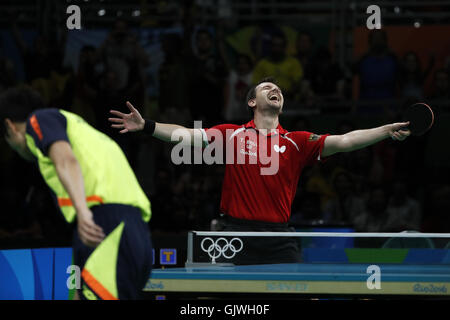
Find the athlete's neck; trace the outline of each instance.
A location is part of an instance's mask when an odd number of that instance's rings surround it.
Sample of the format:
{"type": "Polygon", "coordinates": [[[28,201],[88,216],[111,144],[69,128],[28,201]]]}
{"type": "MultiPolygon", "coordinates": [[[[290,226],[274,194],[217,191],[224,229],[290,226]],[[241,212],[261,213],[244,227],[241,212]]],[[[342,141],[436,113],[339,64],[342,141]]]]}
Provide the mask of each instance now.
{"type": "Polygon", "coordinates": [[[275,129],[278,127],[279,123],[278,115],[264,115],[260,113],[255,113],[254,120],[255,125],[257,129],[264,129],[268,130],[275,129]]]}

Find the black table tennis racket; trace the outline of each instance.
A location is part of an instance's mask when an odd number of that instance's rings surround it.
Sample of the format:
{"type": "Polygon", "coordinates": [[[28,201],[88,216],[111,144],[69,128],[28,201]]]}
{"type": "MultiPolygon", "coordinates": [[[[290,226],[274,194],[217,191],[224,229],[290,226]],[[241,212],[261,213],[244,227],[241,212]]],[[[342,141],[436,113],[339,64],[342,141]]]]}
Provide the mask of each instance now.
{"type": "Polygon", "coordinates": [[[432,126],[434,122],[434,114],[430,106],[424,103],[416,103],[411,105],[404,110],[402,118],[405,122],[409,121],[409,126],[406,128],[411,131],[411,135],[416,136],[420,136],[426,133],[432,126]]]}

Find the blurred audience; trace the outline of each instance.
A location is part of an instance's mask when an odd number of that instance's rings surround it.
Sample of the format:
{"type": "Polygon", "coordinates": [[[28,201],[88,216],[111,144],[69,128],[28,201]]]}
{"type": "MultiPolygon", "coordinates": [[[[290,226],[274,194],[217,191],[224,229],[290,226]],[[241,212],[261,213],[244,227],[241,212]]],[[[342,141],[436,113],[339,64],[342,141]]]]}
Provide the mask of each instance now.
{"type": "Polygon", "coordinates": [[[296,57],[300,63],[302,67],[303,73],[303,79],[311,80],[314,76],[314,66],[315,62],[314,51],[314,40],[311,34],[304,31],[300,31],[297,36],[295,45],[296,49],[296,57]]]}
{"type": "Polygon", "coordinates": [[[270,55],[261,59],[257,62],[253,71],[253,83],[256,83],[262,79],[270,76],[274,77],[281,88],[283,88],[283,94],[287,105],[289,100],[293,100],[300,87],[300,81],[303,75],[303,71],[302,66],[296,58],[288,56],[286,52],[287,44],[286,36],[281,31],[272,35],[270,55]]]}
{"type": "Polygon", "coordinates": [[[97,126],[97,121],[98,113],[96,113],[95,105],[99,94],[99,83],[101,76],[101,69],[103,66],[96,55],[96,49],[92,46],[84,45],[80,51],[79,58],[78,69],[75,76],[75,94],[72,107],[72,111],[80,115],[92,125],[97,126]]]}
{"type": "Polygon", "coordinates": [[[14,86],[16,83],[15,67],[11,60],[7,58],[4,54],[3,50],[3,40],[4,39],[0,38],[0,94],[8,88],[14,86]]]}
{"type": "Polygon", "coordinates": [[[194,44],[191,49],[191,57],[189,61],[190,71],[190,78],[189,85],[190,99],[189,104],[191,115],[195,120],[202,120],[205,127],[215,125],[221,122],[224,106],[223,89],[227,73],[224,61],[217,49],[213,35],[207,28],[201,28],[196,31],[194,37],[194,44]]]}
{"type": "Polygon", "coordinates": [[[252,85],[252,68],[253,64],[251,58],[246,55],[238,55],[237,59],[236,66],[230,70],[224,89],[225,106],[224,119],[228,121],[244,120],[248,118],[247,109],[245,103],[245,98],[249,89],[252,85]]]}
{"type": "Polygon", "coordinates": [[[407,185],[402,181],[396,181],[392,186],[388,203],[387,211],[388,213],[388,217],[383,229],[387,232],[416,231],[420,231],[421,228],[422,216],[420,205],[418,201],[410,196],[407,191],[407,185]]]}
{"type": "MultiPolygon", "coordinates": [[[[156,20],[153,25],[163,27],[179,26],[183,21],[184,37],[171,31],[161,35],[162,63],[157,67],[159,92],[156,98],[159,121],[190,125],[190,120],[203,120],[204,128],[224,122],[242,123],[249,119],[244,100],[249,87],[265,76],[274,76],[284,91],[286,107],[298,105],[303,109],[332,114],[327,110],[318,108],[323,103],[345,103],[350,96],[344,73],[333,54],[308,32],[301,31],[289,36],[276,26],[256,27],[259,31],[251,33],[251,27],[238,26],[251,35],[252,43],[244,43],[253,53],[235,49],[239,41],[233,41],[233,48],[227,47],[222,23],[207,25],[198,19],[199,8],[216,12],[216,7],[192,1],[192,5],[160,1],[156,10],[166,16],[177,15],[175,24],[156,20]]],[[[66,34],[56,37],[39,32],[31,45],[25,42],[16,22],[12,23],[12,34],[21,53],[25,70],[25,82],[39,90],[46,100],[47,106],[70,109],[119,142],[134,168],[150,165],[153,179],[151,198],[153,214],[151,226],[154,232],[184,232],[190,229],[210,229],[212,221],[220,221],[219,208],[224,166],[174,166],[170,160],[170,145],[150,141],[151,152],[158,155],[154,163],[144,156],[138,157],[142,143],[137,136],[120,134],[110,128],[107,118],[108,111],[114,107],[126,112],[125,100],[144,110],[147,103],[145,69],[151,65],[149,56],[124,20],[117,19],[106,39],[98,48],[88,45],[81,47],[77,71],[71,72],[62,65],[66,34]]],[[[299,225],[339,225],[352,226],[358,231],[382,232],[411,230],[435,232],[449,232],[449,184],[435,185],[433,178],[427,178],[423,154],[428,142],[426,135],[399,143],[387,139],[372,147],[348,153],[336,154],[322,164],[305,169],[292,208],[291,223],[299,225]]],[[[0,245],[7,246],[19,239],[42,243],[48,236],[52,244],[66,241],[65,224],[53,207],[50,194],[46,193],[39,176],[24,188],[19,187],[9,173],[10,166],[23,166],[23,173],[27,174],[27,164],[19,161],[0,142],[0,185],[5,192],[0,194],[5,211],[18,212],[12,219],[0,214],[0,245]]],[[[434,64],[432,56],[424,70],[415,52],[407,52],[400,63],[389,47],[385,30],[375,30],[369,34],[369,50],[353,68],[360,80],[360,101],[365,102],[402,98],[406,106],[414,99],[424,99],[424,84],[434,64]]],[[[17,68],[3,51],[3,42],[0,42],[0,93],[7,88],[18,84],[17,68]]],[[[448,69],[444,67],[434,72],[430,99],[442,100],[449,106],[450,93],[448,69]]],[[[344,115],[329,122],[337,125],[335,134],[343,134],[358,128],[361,124],[344,115]]],[[[289,118],[290,130],[315,131],[314,119],[303,116],[289,118]]],[[[378,103],[376,113],[383,110],[378,103]]],[[[392,121],[399,120],[390,114],[392,121]]]]}
{"type": "Polygon", "coordinates": [[[395,98],[399,79],[399,65],[397,57],[390,49],[388,43],[388,37],[386,31],[379,29],[375,29],[369,33],[368,41],[369,45],[369,49],[367,53],[363,55],[354,67],[355,74],[359,76],[359,100],[378,100],[395,98]]]}
{"type": "Polygon", "coordinates": [[[162,35],[161,44],[162,50],[164,55],[164,59],[158,70],[159,77],[159,87],[158,106],[160,113],[165,113],[171,110],[175,110],[178,114],[182,115],[186,120],[190,118],[189,109],[186,104],[189,99],[189,68],[183,41],[180,35],[173,33],[162,35]]]}
{"type": "Polygon", "coordinates": [[[422,228],[422,232],[431,232],[446,233],[450,232],[450,184],[443,184],[432,187],[428,190],[428,195],[425,208],[426,208],[422,228]]]}
{"type": "Polygon", "coordinates": [[[379,186],[374,186],[368,191],[368,196],[364,210],[359,213],[354,219],[353,222],[355,230],[359,231],[372,232],[381,232],[385,231],[385,228],[388,217],[388,213],[387,209],[388,201],[386,191],[383,187],[379,186]]]}
{"type": "Polygon", "coordinates": [[[447,70],[443,69],[439,69],[435,72],[434,76],[433,81],[432,95],[431,93],[430,99],[433,99],[438,100],[443,99],[447,100],[450,99],[450,89],[449,74],[447,70]]]}
{"type": "Polygon", "coordinates": [[[330,101],[343,100],[346,95],[346,83],[343,72],[337,63],[335,63],[328,49],[324,47],[320,47],[317,51],[312,61],[309,61],[309,76],[304,78],[301,82],[301,88],[297,99],[305,106],[310,107],[314,104],[319,104],[324,101],[330,101]]]}
{"type": "Polygon", "coordinates": [[[321,208],[320,199],[320,195],[316,193],[301,191],[299,191],[296,196],[296,206],[293,206],[291,217],[289,222],[291,225],[298,226],[319,225],[323,224],[323,214],[321,208]]]}
{"type": "Polygon", "coordinates": [[[433,68],[435,60],[433,55],[432,57],[431,55],[428,65],[425,70],[422,70],[421,64],[418,55],[412,51],[408,51],[403,57],[402,63],[401,65],[399,78],[400,88],[400,93],[401,97],[405,98],[424,99],[424,84],[429,74],[433,68]]]}
{"type": "Polygon", "coordinates": [[[334,223],[338,222],[347,224],[348,225],[353,225],[356,217],[365,210],[365,202],[363,197],[359,193],[356,185],[351,174],[348,172],[343,170],[336,173],[332,179],[332,183],[336,196],[327,203],[325,209],[325,220],[334,223]]]}

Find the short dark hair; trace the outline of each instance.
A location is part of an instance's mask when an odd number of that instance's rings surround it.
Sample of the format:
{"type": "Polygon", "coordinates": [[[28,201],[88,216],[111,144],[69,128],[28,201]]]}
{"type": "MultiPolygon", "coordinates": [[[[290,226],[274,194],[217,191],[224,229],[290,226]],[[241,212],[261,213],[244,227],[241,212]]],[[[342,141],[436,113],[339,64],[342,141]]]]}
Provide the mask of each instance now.
{"type": "Polygon", "coordinates": [[[4,134],[4,120],[7,118],[14,122],[25,122],[30,114],[35,110],[45,107],[44,101],[38,92],[27,86],[21,86],[17,87],[11,88],[8,89],[0,95],[0,124],[4,134]]]}
{"type": "Polygon", "coordinates": [[[246,97],[246,104],[250,114],[253,116],[254,115],[254,111],[253,108],[248,105],[248,103],[251,99],[255,99],[256,97],[256,87],[260,84],[266,82],[272,83],[276,85],[278,85],[276,81],[273,77],[265,77],[259,81],[248,90],[246,97]]]}

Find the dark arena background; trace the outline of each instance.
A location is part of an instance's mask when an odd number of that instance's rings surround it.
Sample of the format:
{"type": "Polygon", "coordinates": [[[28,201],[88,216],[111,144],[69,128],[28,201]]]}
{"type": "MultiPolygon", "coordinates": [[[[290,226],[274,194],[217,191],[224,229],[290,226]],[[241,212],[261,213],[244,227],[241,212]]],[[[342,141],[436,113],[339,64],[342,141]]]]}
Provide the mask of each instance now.
{"type": "MultiPolygon", "coordinates": [[[[95,128],[112,138],[122,149],[151,204],[152,216],[148,224],[153,244],[153,273],[144,290],[144,299],[248,298],[351,299],[399,296],[405,299],[431,297],[448,298],[450,294],[450,82],[450,1],[401,0],[393,1],[321,0],[314,1],[264,0],[172,0],[160,1],[138,0],[123,1],[113,0],[0,1],[0,94],[14,87],[29,86],[40,94],[47,108],[63,109],[79,115],[95,128]],[[337,135],[402,121],[403,110],[416,102],[428,103],[434,113],[434,125],[424,135],[408,137],[405,141],[384,140],[360,150],[336,154],[303,170],[292,204],[289,224],[298,232],[372,233],[366,238],[299,236],[302,262],[299,267],[274,268],[268,280],[263,278],[267,271],[263,267],[216,265],[210,254],[214,248],[224,253],[228,247],[213,246],[224,226],[220,206],[225,165],[175,164],[171,158],[173,145],[139,133],[120,134],[108,121],[111,108],[128,114],[126,101],[130,101],[144,118],[193,128],[195,121],[202,121],[203,129],[225,123],[240,125],[252,120],[244,99],[251,86],[266,76],[273,76],[284,93],[284,107],[279,119],[285,130],[337,135]],[[393,245],[377,233],[437,233],[443,237],[423,237],[393,245]],[[365,288],[369,265],[381,265],[381,292],[365,288]],[[213,245],[207,248],[189,230],[220,232],[211,241],[213,245]],[[186,270],[191,262],[208,271],[192,280],[186,270]],[[421,275],[437,276],[435,281],[420,279],[421,275]],[[302,278],[302,273],[317,274],[317,278],[302,278]],[[411,274],[411,279],[401,280],[404,273],[411,274]],[[354,282],[362,282],[364,289],[357,288],[354,282]]],[[[72,238],[76,227],[66,223],[35,163],[25,161],[1,138],[0,146],[0,300],[65,300],[74,298],[74,287],[69,285],[68,278],[77,276],[77,268],[72,268],[72,238]]]]}

